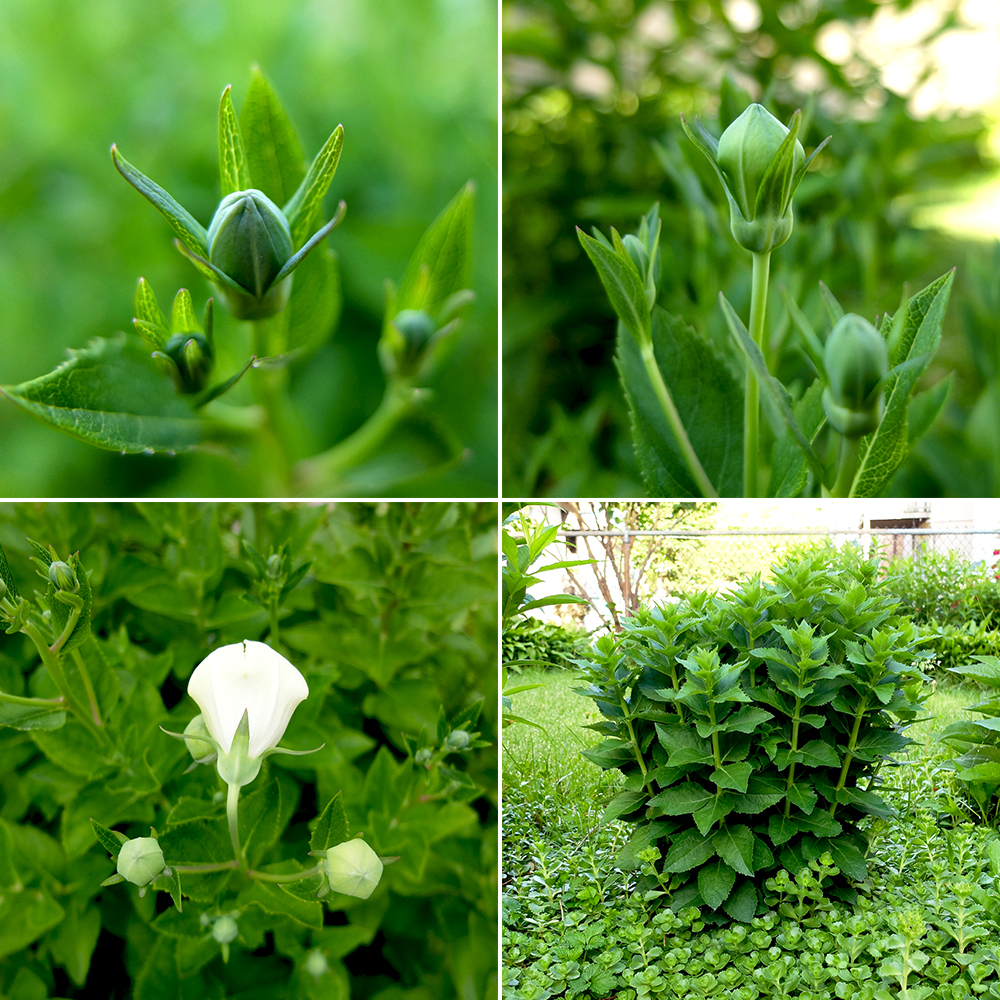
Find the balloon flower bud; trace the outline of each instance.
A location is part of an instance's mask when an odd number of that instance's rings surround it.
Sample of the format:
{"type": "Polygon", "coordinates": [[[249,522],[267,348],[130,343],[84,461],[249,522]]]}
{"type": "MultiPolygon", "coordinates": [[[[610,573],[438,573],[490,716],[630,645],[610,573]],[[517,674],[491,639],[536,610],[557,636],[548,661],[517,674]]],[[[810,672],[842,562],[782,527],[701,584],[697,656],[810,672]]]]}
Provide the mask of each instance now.
{"type": "MultiPolygon", "coordinates": [[[[273,753],[302,754],[316,751],[293,751],[277,746],[297,705],[308,696],[308,687],[301,673],[286,659],[266,644],[250,640],[217,648],[197,666],[189,681],[188,692],[201,709],[205,732],[198,732],[196,743],[209,745],[218,755],[216,767],[228,785],[242,786],[252,781],[259,773],[263,759],[273,753]]],[[[186,740],[186,734],[169,734],[186,740]]]]}
{"type": "Polygon", "coordinates": [[[417,373],[438,330],[435,320],[427,313],[421,310],[405,309],[399,311],[385,328],[379,350],[386,374],[408,377],[417,373]]]}
{"type": "Polygon", "coordinates": [[[79,582],[71,566],[63,561],[55,560],[48,566],[48,576],[51,583],[60,590],[75,593],[79,590],[79,582]]]}
{"type": "Polygon", "coordinates": [[[278,207],[262,191],[252,189],[230,193],[222,200],[208,228],[209,262],[240,286],[240,291],[227,284],[217,286],[232,314],[240,319],[262,319],[281,311],[287,303],[291,285],[289,277],[276,280],[294,251],[289,224],[278,207]]]}
{"type": "Polygon", "coordinates": [[[215,760],[216,751],[211,742],[197,737],[210,736],[202,714],[198,714],[189,722],[184,731],[185,743],[190,755],[198,762],[215,760]]]}
{"type": "Polygon", "coordinates": [[[174,364],[177,374],[178,387],[181,392],[188,393],[198,392],[203,388],[213,365],[213,355],[212,348],[203,334],[195,332],[173,334],[166,342],[163,351],[174,364]]]}
{"type": "Polygon", "coordinates": [[[305,971],[317,980],[329,971],[329,965],[327,959],[321,951],[317,950],[313,950],[308,956],[304,965],[305,971]]]}
{"type": "Polygon", "coordinates": [[[696,136],[682,116],[682,124],[687,134],[709,159],[722,182],[731,209],[731,230],[736,241],[745,248],[759,254],[767,253],[783,244],[790,236],[793,223],[791,203],[794,194],[810,162],[829,139],[824,140],[807,159],[798,137],[802,114],[796,110],[787,128],[759,104],[751,104],[724,132],[718,141],[695,118],[696,136]]]}
{"type": "Polygon", "coordinates": [[[118,858],[117,871],[122,877],[138,886],[145,886],[163,873],[165,866],[164,856],[156,839],[152,837],[143,837],[129,840],[122,845],[118,858]]]}
{"type": "Polygon", "coordinates": [[[224,915],[218,918],[214,923],[212,929],[212,937],[221,944],[227,944],[234,940],[238,934],[238,926],[236,921],[232,916],[224,915]]]}
{"type": "Polygon", "coordinates": [[[463,730],[453,730],[445,740],[446,746],[450,749],[455,750],[464,749],[469,746],[470,740],[469,733],[463,730]]]}
{"type": "Polygon", "coordinates": [[[364,899],[368,898],[379,883],[383,869],[382,862],[369,845],[360,839],[353,839],[327,849],[324,870],[331,889],[349,895],[364,899]]]}
{"type": "Polygon", "coordinates": [[[836,323],[825,345],[824,360],[827,382],[823,395],[823,405],[830,424],[839,432],[849,437],[859,437],[875,430],[880,422],[884,407],[882,382],[889,369],[887,349],[884,339],[874,326],[861,317],[853,314],[847,314],[836,323]]]}

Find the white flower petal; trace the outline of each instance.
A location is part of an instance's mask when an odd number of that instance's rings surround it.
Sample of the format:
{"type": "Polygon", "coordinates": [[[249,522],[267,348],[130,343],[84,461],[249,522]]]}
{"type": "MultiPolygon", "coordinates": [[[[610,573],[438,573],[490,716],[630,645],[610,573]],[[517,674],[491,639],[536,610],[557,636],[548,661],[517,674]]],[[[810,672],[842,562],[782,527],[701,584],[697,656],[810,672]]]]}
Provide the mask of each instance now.
{"type": "Polygon", "coordinates": [[[248,641],[217,648],[197,666],[189,681],[188,692],[201,709],[210,735],[228,752],[244,711],[249,714],[249,756],[256,758],[279,742],[297,705],[308,696],[308,687],[302,674],[286,659],[263,642],[248,641]]]}

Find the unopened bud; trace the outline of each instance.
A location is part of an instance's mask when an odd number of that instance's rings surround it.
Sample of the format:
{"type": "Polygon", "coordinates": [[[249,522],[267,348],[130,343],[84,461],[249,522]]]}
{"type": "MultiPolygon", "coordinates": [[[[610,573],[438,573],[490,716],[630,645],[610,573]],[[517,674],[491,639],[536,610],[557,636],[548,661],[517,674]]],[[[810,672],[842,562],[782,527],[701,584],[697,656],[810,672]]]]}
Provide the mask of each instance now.
{"type": "Polygon", "coordinates": [[[210,743],[196,737],[210,735],[202,713],[198,714],[189,722],[184,731],[185,744],[192,757],[197,761],[202,761],[213,757],[217,752],[216,748],[210,743]]]}
{"type": "Polygon", "coordinates": [[[318,950],[313,950],[308,956],[304,965],[305,971],[317,980],[329,970],[329,966],[326,958],[322,952],[318,950]]]}
{"type": "Polygon", "coordinates": [[[268,576],[275,580],[280,574],[283,560],[279,554],[275,553],[268,558],[267,567],[268,565],[268,576]]]}
{"type": "Polygon", "coordinates": [[[641,277],[645,280],[648,269],[649,257],[647,249],[639,239],[635,235],[627,234],[622,241],[624,246],[635,265],[641,277]]]}
{"type": "Polygon", "coordinates": [[[830,424],[839,432],[850,437],[858,437],[872,432],[878,427],[884,408],[882,381],[889,369],[887,349],[884,339],[874,326],[860,316],[848,313],[837,322],[825,345],[824,360],[827,382],[823,395],[823,404],[830,424]]]}
{"type": "Polygon", "coordinates": [[[234,316],[240,319],[263,319],[282,311],[288,300],[291,282],[286,278],[274,286],[274,279],[293,253],[292,237],[287,220],[278,207],[260,190],[250,189],[229,194],[221,202],[207,231],[210,262],[244,289],[245,296],[220,284],[220,290],[234,316]]]}
{"type": "Polygon", "coordinates": [[[48,568],[48,576],[51,583],[59,590],[75,593],[79,590],[79,583],[72,567],[64,561],[52,561],[48,568]]]}
{"type": "Polygon", "coordinates": [[[470,740],[469,733],[463,730],[455,730],[450,733],[445,742],[450,749],[456,750],[463,749],[469,746],[470,740]]]}
{"type": "Polygon", "coordinates": [[[332,890],[364,899],[368,898],[377,886],[383,872],[383,865],[380,859],[366,842],[360,839],[352,839],[328,849],[324,865],[326,876],[332,890]]]}
{"type": "Polygon", "coordinates": [[[166,343],[163,352],[173,361],[177,371],[177,384],[179,391],[187,393],[199,392],[204,386],[213,366],[213,352],[205,336],[198,332],[185,332],[172,335],[166,343]]]}
{"type": "Polygon", "coordinates": [[[227,944],[233,941],[238,935],[238,926],[236,921],[232,916],[224,915],[218,918],[214,923],[212,930],[212,936],[219,944],[227,944]]]}
{"type": "Polygon", "coordinates": [[[145,886],[163,873],[165,866],[164,856],[156,839],[151,837],[131,839],[122,845],[118,858],[117,871],[122,877],[138,886],[145,886]]]}
{"type": "Polygon", "coordinates": [[[428,748],[422,748],[415,753],[415,762],[419,764],[424,764],[431,760],[433,756],[433,751],[428,748]]]}

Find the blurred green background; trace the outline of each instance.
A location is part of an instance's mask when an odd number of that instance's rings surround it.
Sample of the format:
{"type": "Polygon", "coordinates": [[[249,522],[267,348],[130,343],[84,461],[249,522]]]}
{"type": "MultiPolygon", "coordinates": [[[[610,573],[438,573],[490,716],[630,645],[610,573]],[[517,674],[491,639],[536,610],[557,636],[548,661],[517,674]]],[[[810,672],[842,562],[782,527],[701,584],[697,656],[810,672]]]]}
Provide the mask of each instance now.
{"type": "MultiPolygon", "coordinates": [[[[340,258],[345,303],[340,325],[326,346],[292,368],[291,389],[320,451],[346,436],[376,408],[384,384],[375,351],[382,317],[384,278],[398,281],[422,232],[468,179],[476,181],[473,287],[478,297],[447,363],[435,374],[435,408],[468,451],[463,463],[400,489],[412,495],[494,496],[496,485],[497,232],[496,3],[490,0],[157,0],[3,0],[0,14],[0,384],[18,383],[52,370],[71,348],[130,326],[136,280],[145,275],[165,306],[179,287],[190,287],[200,312],[210,287],[172,246],[170,228],[116,173],[108,153],[111,142],[207,225],[219,198],[216,133],[219,96],[231,82],[237,110],[242,106],[252,65],[258,63],[279,94],[311,159],[338,122],[345,124],[344,152],[326,203],[326,219],[341,197],[349,203],[346,220],[328,241],[340,258]]],[[[125,457],[95,449],[38,424],[6,400],[0,400],[0,496],[256,496],[255,472],[220,456],[125,457]]],[[[223,337],[249,339],[248,327],[218,312],[223,337]]],[[[250,401],[249,386],[239,385],[232,402],[250,401]]]]}
{"type": "Polygon", "coordinates": [[[784,121],[800,106],[808,119],[802,142],[809,151],[828,135],[834,136],[798,189],[793,237],[772,256],[769,306],[771,367],[796,395],[812,377],[794,343],[779,292],[783,283],[822,334],[830,329],[817,290],[821,278],[848,309],[869,317],[898,308],[904,281],[914,292],[952,267],[959,267],[940,350],[923,381],[925,388],[954,373],[947,408],[889,485],[891,495],[1000,496],[1000,198],[998,158],[1000,6],[990,0],[724,0],[508,0],[503,7],[504,51],[503,102],[504,488],[505,496],[644,496],[632,447],[628,414],[614,362],[615,318],[595,272],[578,243],[574,228],[633,231],[654,200],[661,202],[663,268],[659,303],[706,334],[736,373],[742,369],[717,305],[720,288],[744,317],[749,304],[750,256],[733,242],[721,187],[704,157],[682,133],[678,115],[698,115],[719,136],[720,83],[725,75],[784,121]]]}

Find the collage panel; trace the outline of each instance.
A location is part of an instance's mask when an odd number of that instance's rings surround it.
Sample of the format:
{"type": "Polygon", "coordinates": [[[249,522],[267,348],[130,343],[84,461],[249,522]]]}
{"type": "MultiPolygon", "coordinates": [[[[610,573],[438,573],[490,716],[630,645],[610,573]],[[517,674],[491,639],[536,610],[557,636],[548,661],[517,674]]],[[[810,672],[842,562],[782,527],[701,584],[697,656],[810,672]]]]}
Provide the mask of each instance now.
{"type": "Polygon", "coordinates": [[[505,505],[503,530],[502,979],[505,998],[630,997],[949,998],[999,994],[1000,764],[1000,501],[977,499],[827,501],[556,501],[505,505]]]}
{"type": "Polygon", "coordinates": [[[3,234],[0,294],[6,309],[0,340],[0,496],[55,498],[497,497],[498,256],[497,7],[495,0],[169,0],[62,2],[59,16],[38,0],[9,0],[0,13],[0,224],[3,234]]]}
{"type": "Polygon", "coordinates": [[[17,1000],[271,1000],[497,1000],[498,876],[497,503],[369,502],[139,502],[0,503],[0,899],[0,995],[17,1000]]]}
{"type": "Polygon", "coordinates": [[[507,497],[755,497],[1000,496],[1000,370],[997,359],[1000,210],[1000,6],[983,0],[723,0],[509,0],[503,19],[503,495],[507,497]]]}

